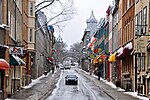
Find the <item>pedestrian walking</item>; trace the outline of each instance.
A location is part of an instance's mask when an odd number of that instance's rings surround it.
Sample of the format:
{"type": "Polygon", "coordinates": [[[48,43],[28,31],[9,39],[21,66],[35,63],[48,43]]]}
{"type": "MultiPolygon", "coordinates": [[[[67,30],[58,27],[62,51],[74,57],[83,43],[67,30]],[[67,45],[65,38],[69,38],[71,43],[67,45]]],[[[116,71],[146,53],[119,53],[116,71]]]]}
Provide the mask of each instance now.
{"type": "Polygon", "coordinates": [[[53,65],[52,70],[52,72],[53,74],[55,69],[53,65]]]}
{"type": "Polygon", "coordinates": [[[100,70],[98,68],[96,74],[98,76],[98,80],[100,80],[101,74],[100,70]]]}
{"type": "Polygon", "coordinates": [[[56,65],[56,69],[59,69],[59,65],[56,65]]]}

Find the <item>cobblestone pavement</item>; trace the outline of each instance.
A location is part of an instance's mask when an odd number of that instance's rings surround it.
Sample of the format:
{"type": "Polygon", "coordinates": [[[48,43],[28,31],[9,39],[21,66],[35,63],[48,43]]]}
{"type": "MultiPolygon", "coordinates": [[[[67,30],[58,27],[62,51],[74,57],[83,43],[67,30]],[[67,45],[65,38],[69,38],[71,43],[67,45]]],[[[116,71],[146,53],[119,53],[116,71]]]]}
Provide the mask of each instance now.
{"type": "Polygon", "coordinates": [[[26,89],[21,89],[21,90],[16,92],[12,95],[11,99],[24,100],[45,100],[45,98],[46,98],[51,94],[53,90],[56,86],[56,84],[60,76],[60,72],[62,71],[58,70],[53,73],[55,74],[50,73],[46,76],[40,79],[40,82],[36,84],[30,88],[26,89]]]}

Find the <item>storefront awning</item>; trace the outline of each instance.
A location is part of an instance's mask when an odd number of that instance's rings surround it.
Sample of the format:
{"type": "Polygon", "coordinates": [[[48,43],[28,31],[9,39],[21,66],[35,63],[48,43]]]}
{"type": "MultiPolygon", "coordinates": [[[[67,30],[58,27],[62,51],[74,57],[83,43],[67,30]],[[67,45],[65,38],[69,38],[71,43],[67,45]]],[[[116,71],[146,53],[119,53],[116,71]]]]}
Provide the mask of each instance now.
{"type": "Polygon", "coordinates": [[[25,63],[22,59],[17,56],[13,55],[11,55],[10,58],[10,65],[20,65],[24,66],[25,64],[25,63]]]}
{"type": "Polygon", "coordinates": [[[98,63],[98,58],[100,57],[95,57],[93,61],[94,64],[98,63]]]}
{"type": "Polygon", "coordinates": [[[96,38],[94,37],[92,37],[91,40],[87,46],[89,47],[87,48],[91,48],[96,40],[96,38]]]}
{"type": "Polygon", "coordinates": [[[115,52],[110,56],[109,57],[108,61],[111,63],[116,61],[116,52],[115,52]]]}
{"type": "Polygon", "coordinates": [[[128,42],[130,43],[126,44],[123,50],[123,57],[127,57],[131,55],[131,53],[133,50],[132,42],[128,42]]]}
{"type": "Polygon", "coordinates": [[[122,53],[123,55],[123,47],[122,47],[118,49],[116,55],[116,59],[122,59],[123,57],[122,53]]]}
{"type": "Polygon", "coordinates": [[[5,70],[9,70],[10,68],[10,66],[8,62],[4,59],[0,59],[0,69],[5,70]]]}
{"type": "Polygon", "coordinates": [[[50,57],[48,58],[47,59],[50,64],[54,63],[53,62],[53,57],[50,57]]]}

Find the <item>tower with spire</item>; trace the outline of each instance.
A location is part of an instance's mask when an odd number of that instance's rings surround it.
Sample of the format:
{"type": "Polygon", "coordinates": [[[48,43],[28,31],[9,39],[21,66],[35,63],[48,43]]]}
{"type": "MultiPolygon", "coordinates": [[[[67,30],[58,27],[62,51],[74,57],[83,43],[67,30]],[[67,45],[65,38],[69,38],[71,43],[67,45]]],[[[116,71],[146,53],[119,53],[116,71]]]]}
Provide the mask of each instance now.
{"type": "Polygon", "coordinates": [[[56,38],[57,43],[62,43],[63,41],[63,40],[60,35],[60,33],[57,39],[56,38]]]}
{"type": "Polygon", "coordinates": [[[96,31],[97,27],[97,22],[98,22],[95,17],[94,14],[93,9],[91,13],[89,20],[88,18],[86,22],[87,24],[87,29],[91,30],[90,31],[90,37],[92,37],[93,36],[95,31],[96,31]]]}

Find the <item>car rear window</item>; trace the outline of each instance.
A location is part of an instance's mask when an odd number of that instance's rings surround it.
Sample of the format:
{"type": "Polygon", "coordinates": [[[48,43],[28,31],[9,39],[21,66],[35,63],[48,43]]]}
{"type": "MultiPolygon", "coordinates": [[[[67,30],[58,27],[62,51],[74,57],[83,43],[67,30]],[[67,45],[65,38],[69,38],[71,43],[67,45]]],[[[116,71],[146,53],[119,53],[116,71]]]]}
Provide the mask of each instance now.
{"type": "Polygon", "coordinates": [[[76,77],[76,75],[67,75],[67,77],[76,77]]]}

